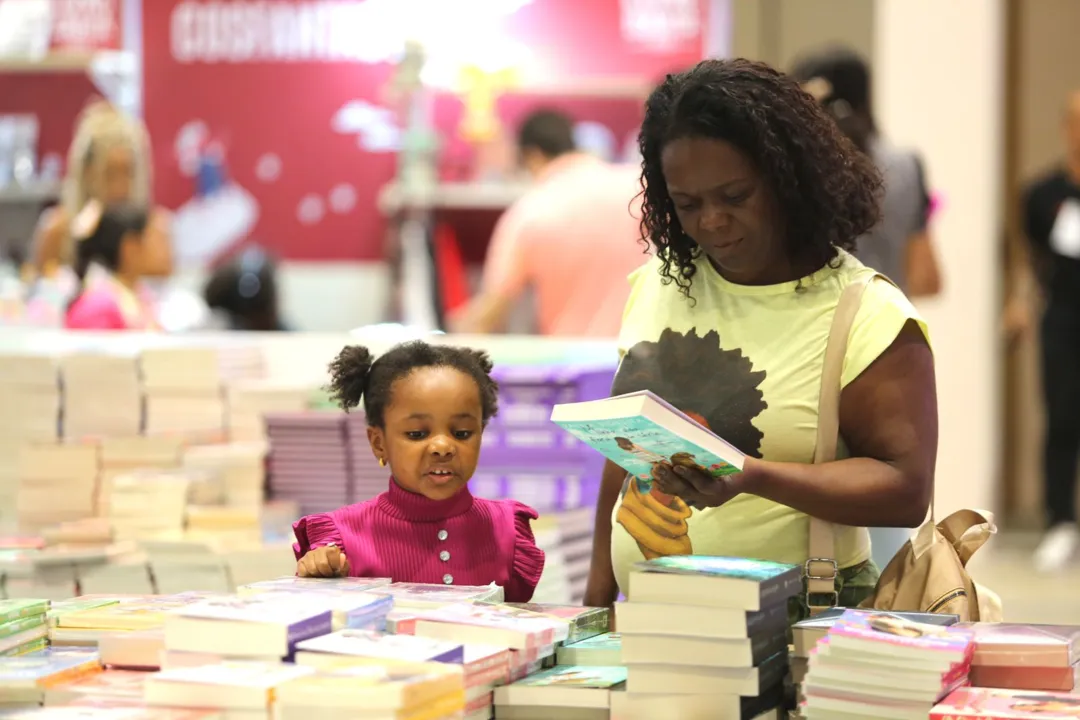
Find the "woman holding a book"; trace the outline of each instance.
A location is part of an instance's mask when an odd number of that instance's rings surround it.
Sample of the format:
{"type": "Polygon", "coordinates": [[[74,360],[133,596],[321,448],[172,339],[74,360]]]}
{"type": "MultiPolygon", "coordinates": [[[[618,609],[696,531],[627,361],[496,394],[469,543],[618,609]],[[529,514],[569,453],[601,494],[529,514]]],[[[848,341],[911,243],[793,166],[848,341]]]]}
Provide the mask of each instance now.
{"type": "MultiPolygon", "coordinates": [[[[643,161],[643,234],[655,248],[654,257],[634,274],[619,340],[622,357],[612,394],[651,390],[738,448],[747,456],[742,472],[718,479],[690,464],[660,465],[651,479],[632,478],[611,462],[604,469],[586,604],[610,606],[637,561],[669,554],[750,557],[801,565],[808,560],[810,516],[834,523],[839,604],[856,605],[873,591],[879,572],[871,559],[868,527],[917,527],[924,519],[932,492],[937,440],[937,411],[933,360],[925,324],[900,289],[849,254],[856,240],[879,222],[881,177],[873,162],[848,139],[822,107],[794,80],[764,65],[743,60],[707,60],[685,73],[669,76],[649,97],[640,138],[643,161]],[[869,282],[852,325],[843,362],[839,418],[842,460],[814,465],[823,360],[832,320],[843,289],[864,279],[869,282]]],[[[807,612],[805,595],[791,611],[793,621],[807,612]]]]}

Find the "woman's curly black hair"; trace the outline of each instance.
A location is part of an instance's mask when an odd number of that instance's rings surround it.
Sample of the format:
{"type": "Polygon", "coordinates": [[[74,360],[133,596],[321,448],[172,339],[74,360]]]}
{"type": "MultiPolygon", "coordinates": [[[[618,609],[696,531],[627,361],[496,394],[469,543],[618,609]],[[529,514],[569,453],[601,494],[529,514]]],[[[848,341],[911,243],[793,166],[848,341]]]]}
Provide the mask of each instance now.
{"type": "Polygon", "coordinates": [[[394,382],[423,367],[446,367],[453,368],[471,377],[479,387],[482,410],[482,419],[485,424],[498,413],[498,383],[490,376],[494,365],[486,352],[469,348],[428,344],[422,341],[410,341],[395,346],[376,359],[367,347],[347,345],[329,365],[331,380],[328,387],[331,396],[346,412],[363,402],[368,426],[385,427],[385,409],[390,401],[394,382]]]}
{"type": "Polygon", "coordinates": [[[704,61],[688,71],[668,77],[648,98],[638,144],[642,157],[642,236],[652,244],[662,262],[660,273],[665,282],[674,282],[688,298],[700,247],[682,230],[662,172],[661,155],[666,144],[683,137],[701,137],[727,141],[749,157],[771,189],[782,212],[787,249],[796,265],[817,268],[835,261],[838,249],[853,250],[857,238],[871,229],[880,219],[881,175],[871,160],[857,149],[815,99],[800,88],[796,81],[767,65],[742,59],[704,61]]]}

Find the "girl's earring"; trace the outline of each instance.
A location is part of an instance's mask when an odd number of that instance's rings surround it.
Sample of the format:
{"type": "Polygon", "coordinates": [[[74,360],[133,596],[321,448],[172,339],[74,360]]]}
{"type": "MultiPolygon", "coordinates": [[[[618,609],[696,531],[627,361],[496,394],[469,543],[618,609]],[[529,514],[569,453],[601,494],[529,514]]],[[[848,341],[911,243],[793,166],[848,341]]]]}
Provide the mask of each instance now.
{"type": "Polygon", "coordinates": [[[380,457],[378,461],[381,468],[386,466],[386,462],[384,458],[380,457]]]}

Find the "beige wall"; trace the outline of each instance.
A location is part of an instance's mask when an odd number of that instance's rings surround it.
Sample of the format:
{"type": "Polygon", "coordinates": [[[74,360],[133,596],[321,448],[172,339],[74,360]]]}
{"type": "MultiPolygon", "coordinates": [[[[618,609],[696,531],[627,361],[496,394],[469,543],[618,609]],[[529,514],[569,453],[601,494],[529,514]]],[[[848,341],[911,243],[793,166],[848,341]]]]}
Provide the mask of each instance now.
{"type": "MultiPolygon", "coordinates": [[[[1018,195],[1022,184],[1055,162],[1061,154],[1060,120],[1063,101],[1067,93],[1080,88],[1080,46],[1076,32],[1080,25],[1080,3],[1075,0],[1011,0],[1012,63],[1009,93],[1011,106],[1009,131],[1010,157],[1008,178],[1011,227],[1017,233],[1015,218],[1018,195]]],[[[1041,449],[1043,426],[1040,381],[1038,370],[1038,336],[1032,333],[1008,353],[1007,371],[1006,440],[1005,445],[1007,496],[1010,500],[1011,520],[1014,524],[1037,525],[1043,522],[1041,501],[1042,475],[1041,449]]],[[[1023,241],[1017,234],[1012,241],[1023,241]]]]}
{"type": "Polygon", "coordinates": [[[732,20],[733,30],[732,55],[762,60],[782,69],[790,69],[793,63],[806,52],[833,45],[845,45],[869,59],[873,56],[874,30],[874,2],[870,0],[732,0],[732,20]]]}

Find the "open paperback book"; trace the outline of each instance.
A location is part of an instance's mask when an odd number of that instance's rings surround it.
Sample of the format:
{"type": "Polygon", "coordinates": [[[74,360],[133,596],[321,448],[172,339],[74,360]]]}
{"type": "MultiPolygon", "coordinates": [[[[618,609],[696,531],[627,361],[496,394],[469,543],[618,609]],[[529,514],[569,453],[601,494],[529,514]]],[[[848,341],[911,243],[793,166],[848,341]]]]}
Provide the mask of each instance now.
{"type": "Polygon", "coordinates": [[[551,420],[622,468],[644,480],[650,479],[653,467],[661,463],[696,467],[718,477],[741,471],[745,454],[648,390],[594,401],[556,405],[552,410],[551,420]]]}

